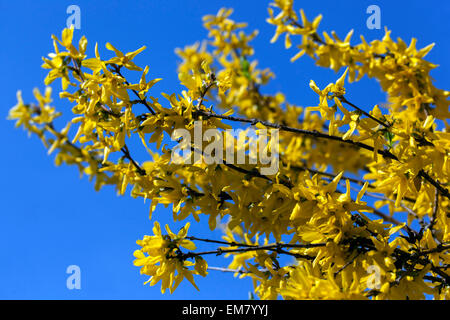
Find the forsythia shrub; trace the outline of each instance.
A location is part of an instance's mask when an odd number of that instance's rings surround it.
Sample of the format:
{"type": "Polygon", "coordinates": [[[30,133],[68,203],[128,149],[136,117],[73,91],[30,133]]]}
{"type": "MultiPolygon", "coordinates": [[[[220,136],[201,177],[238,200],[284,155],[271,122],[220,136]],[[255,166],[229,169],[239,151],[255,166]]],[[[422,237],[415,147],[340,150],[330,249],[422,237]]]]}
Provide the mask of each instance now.
{"type": "MultiPolygon", "coordinates": [[[[233,256],[227,270],[253,280],[256,295],[262,299],[412,299],[424,299],[426,294],[442,300],[450,297],[450,196],[449,192],[450,174],[449,92],[434,87],[429,72],[436,66],[423,59],[433,46],[417,50],[415,38],[408,45],[400,39],[394,41],[387,29],[383,38],[369,43],[362,37],[359,44],[351,44],[352,31],[342,40],[334,33],[318,32],[321,15],[309,22],[303,11],[298,16],[291,0],[275,0],[269,9],[268,22],[276,27],[273,42],[284,35],[286,49],[297,43],[298,52],[291,61],[308,54],[320,66],[340,71],[341,77],[324,88],[318,87],[312,79],[309,86],[318,95],[318,105],[305,109],[287,102],[283,94],[267,95],[259,90],[273,78],[271,70],[258,68],[250,42],[258,32],[244,33],[245,24],[232,21],[232,9],[221,9],[216,15],[204,16],[204,26],[210,32],[208,45],[195,44],[176,51],[183,60],[178,69],[180,82],[186,89],[180,93],[163,94],[164,100],[154,97],[154,85],[162,79],[147,79],[148,65],[143,69],[132,61],[145,47],[125,54],[107,42],[112,58],[106,59],[95,44],[95,58],[86,56],[87,39],[83,36],[76,46],[73,42],[73,29],[63,29],[61,40],[53,35],[54,51],[44,59],[43,68],[49,69],[45,85],[61,78],[62,90],[58,96],[73,102],[73,117],[63,129],[56,128],[53,121],[62,114],[53,109],[50,86],[43,95],[35,89],[36,103],[24,103],[18,91],[18,105],[11,109],[9,118],[40,138],[49,151],[56,153],[56,164],[75,165],[95,182],[95,190],[113,184],[121,195],[131,186],[131,196],[151,199],[150,214],[161,204],[172,207],[174,220],[179,221],[191,216],[198,221],[205,214],[213,231],[218,220],[227,222],[226,234],[222,240],[202,239],[188,235],[189,223],[176,234],[154,222],[153,234],[137,241],[140,248],[134,252],[136,264],[152,286],[161,280],[163,293],[168,288],[172,293],[184,278],[195,286],[194,275],[207,276],[209,268],[206,259],[211,254],[233,256]],[[222,163],[181,163],[172,161],[173,150],[162,144],[164,137],[170,137],[180,128],[193,133],[199,120],[202,130],[231,128],[230,123],[253,124],[257,130],[276,129],[279,133],[279,169],[274,175],[261,174],[262,162],[239,164],[224,154],[222,163]],[[388,108],[383,109],[376,105],[368,113],[351,102],[351,92],[345,91],[345,81],[358,81],[365,75],[377,79],[388,96],[388,108]],[[133,134],[138,136],[152,159],[142,163],[134,158],[127,142],[133,134]],[[195,243],[201,241],[217,246],[212,251],[197,252],[195,243]],[[141,72],[139,83],[130,83],[125,76],[126,70],[141,72]],[[400,211],[408,214],[406,221],[401,223],[394,216],[400,211]],[[291,257],[290,263],[281,263],[282,256],[291,257]],[[69,137],[70,126],[76,126],[76,133],[69,137]],[[149,148],[150,143],[160,151],[153,153],[149,148]]],[[[203,156],[198,149],[206,147],[209,141],[197,142],[193,139],[186,142],[194,155],[203,156]]],[[[245,141],[236,145],[234,152],[250,143],[245,141]]]]}

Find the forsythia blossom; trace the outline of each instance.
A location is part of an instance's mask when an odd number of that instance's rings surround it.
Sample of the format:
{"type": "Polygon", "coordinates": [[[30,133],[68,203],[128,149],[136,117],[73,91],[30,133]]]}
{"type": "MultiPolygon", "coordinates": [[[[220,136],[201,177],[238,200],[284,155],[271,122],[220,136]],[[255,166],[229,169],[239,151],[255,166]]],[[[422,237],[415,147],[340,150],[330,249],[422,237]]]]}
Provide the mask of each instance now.
{"type": "Polygon", "coordinates": [[[189,227],[189,223],[175,235],[166,224],[167,235],[162,235],[159,223],[155,221],[153,230],[154,236],[145,236],[142,240],[138,240],[137,244],[143,248],[134,252],[136,259],[133,263],[137,266],[141,266],[141,273],[152,276],[146,283],[153,285],[160,281],[162,282],[161,290],[162,294],[168,287],[172,293],[185,277],[198,289],[193,278],[193,274],[199,274],[206,277],[206,273],[207,264],[203,258],[197,258],[195,264],[184,260],[179,249],[183,248],[194,251],[196,247],[194,243],[185,239],[189,227]],[[196,266],[194,270],[187,269],[192,265],[196,266]]]}

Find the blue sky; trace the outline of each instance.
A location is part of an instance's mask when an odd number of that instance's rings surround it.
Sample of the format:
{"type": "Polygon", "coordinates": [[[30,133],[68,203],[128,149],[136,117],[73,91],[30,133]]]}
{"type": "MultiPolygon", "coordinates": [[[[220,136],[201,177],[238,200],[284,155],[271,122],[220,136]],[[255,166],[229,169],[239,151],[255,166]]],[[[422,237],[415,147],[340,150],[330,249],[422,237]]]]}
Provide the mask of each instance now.
{"type": "MultiPolygon", "coordinates": [[[[53,50],[50,34],[60,35],[66,24],[68,5],[75,4],[81,8],[81,30],[76,30],[75,37],[86,36],[89,42],[87,51],[92,55],[95,42],[99,43],[100,53],[106,53],[105,45],[108,41],[122,51],[132,51],[145,44],[148,48],[135,59],[137,65],[150,65],[149,77],[165,79],[152,89],[153,95],[158,96],[160,92],[173,93],[181,90],[176,72],[178,59],[173,50],[206,38],[207,32],[203,29],[201,19],[202,15],[215,13],[223,6],[235,8],[233,19],[249,22],[248,30],[259,29],[259,35],[253,42],[260,67],[271,67],[277,77],[264,92],[284,91],[289,102],[305,106],[316,104],[317,97],[307,85],[312,78],[321,87],[338,78],[333,71],[315,67],[311,59],[304,57],[292,65],[289,60],[296,50],[285,51],[283,41],[269,44],[275,28],[266,23],[268,2],[259,0],[191,1],[172,0],[122,1],[10,1],[0,0],[0,37],[3,46],[0,52],[2,101],[0,135],[4,139],[0,161],[2,172],[0,195],[2,202],[0,217],[0,299],[247,299],[252,288],[251,281],[234,279],[232,274],[212,272],[206,279],[195,277],[201,291],[197,292],[188,282],[182,283],[173,295],[161,295],[159,284],[153,287],[143,286],[146,276],[139,275],[139,269],[132,264],[135,241],[151,231],[153,222],[148,220],[148,203],[126,196],[119,198],[111,187],[96,193],[86,177],[80,179],[76,167],[57,167],[37,137],[28,138],[24,131],[14,129],[14,123],[6,120],[9,108],[16,104],[16,91],[20,89],[26,101],[33,101],[32,89],[37,87],[43,92],[46,70],[41,69],[42,57],[53,50]],[[66,285],[66,267],[77,264],[81,269],[81,290],[67,290],[66,285]]],[[[391,29],[393,38],[401,37],[408,43],[412,37],[418,37],[418,48],[435,42],[436,46],[428,56],[429,60],[441,66],[432,72],[437,87],[450,89],[450,60],[449,25],[450,3],[443,1],[296,1],[296,8],[303,7],[308,17],[323,13],[320,31],[335,31],[343,37],[351,29],[355,29],[354,42],[362,33],[369,41],[384,36],[384,30],[369,30],[366,26],[366,8],[374,3],[381,8],[381,24],[391,29]]],[[[385,96],[373,79],[365,78],[360,82],[349,85],[346,91],[356,105],[372,105],[385,101],[385,96]]],[[[201,237],[220,238],[221,232],[210,233],[205,220],[203,223],[191,225],[191,234],[201,237]]],[[[167,209],[159,207],[153,218],[164,224],[169,223],[176,230],[179,225],[171,222],[172,213],[167,209]]],[[[59,80],[54,82],[54,104],[60,110],[70,112],[70,105],[57,99],[57,92],[61,89],[59,80]]],[[[209,265],[225,266],[228,261],[214,258],[209,265]]],[[[146,153],[135,150],[135,154],[141,161],[146,153]]]]}

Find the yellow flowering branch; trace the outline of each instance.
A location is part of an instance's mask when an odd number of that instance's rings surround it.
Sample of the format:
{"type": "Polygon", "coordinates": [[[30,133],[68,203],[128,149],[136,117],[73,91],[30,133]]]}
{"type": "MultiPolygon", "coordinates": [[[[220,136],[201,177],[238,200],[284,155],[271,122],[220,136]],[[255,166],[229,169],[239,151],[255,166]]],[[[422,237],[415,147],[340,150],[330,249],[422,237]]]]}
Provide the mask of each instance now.
{"type": "MultiPolygon", "coordinates": [[[[401,39],[394,43],[387,29],[384,39],[350,45],[351,31],[343,41],[334,33],[318,35],[320,16],[309,22],[300,10],[301,23],[291,0],[274,0],[272,7],[280,9],[276,15],[271,7],[268,22],[276,26],[274,41],[284,33],[286,49],[292,45],[291,36],[303,36],[295,59],[306,53],[320,66],[347,70],[338,80],[321,89],[311,79],[310,86],[320,99],[317,106],[305,108],[289,103],[282,93],[264,94],[264,87],[275,75],[268,69],[259,69],[251,42],[258,32],[245,33],[246,24],[233,21],[230,17],[232,10],[226,8],[204,18],[204,25],[209,33],[209,42],[176,50],[182,60],[178,68],[178,78],[185,89],[179,93],[161,94],[166,100],[163,104],[149,92],[160,79],[148,79],[149,67],[141,68],[132,61],[146,46],[125,54],[106,42],[111,58],[102,58],[96,44],[94,58],[86,55],[87,39],[83,36],[76,47],[73,43],[73,29],[63,29],[61,40],[53,36],[54,52],[44,59],[43,68],[50,70],[44,82],[47,86],[57,79],[61,80],[62,90],[59,96],[73,103],[71,121],[59,132],[52,121],[61,115],[51,105],[50,88],[43,95],[35,89],[36,105],[25,104],[18,92],[18,103],[10,111],[9,118],[40,138],[50,153],[56,151],[55,163],[76,164],[81,172],[96,180],[95,189],[112,184],[122,196],[130,188],[132,197],[151,200],[150,217],[159,205],[170,206],[175,221],[182,221],[191,216],[197,221],[206,216],[212,231],[222,219],[229,219],[223,241],[187,235],[189,224],[174,234],[167,225],[164,235],[158,223],[154,223],[153,234],[138,240],[134,263],[148,277],[150,286],[161,282],[161,290],[173,292],[185,278],[196,287],[194,275],[207,276],[208,270],[218,270],[252,278],[256,294],[262,299],[385,299],[424,298],[425,293],[441,300],[450,297],[449,251],[450,235],[449,154],[450,146],[447,119],[450,93],[434,87],[429,72],[435,66],[424,59],[431,47],[416,50],[414,39],[408,47],[401,39]],[[194,139],[197,128],[220,135],[232,127],[227,122],[255,125],[257,133],[268,128],[279,130],[280,166],[275,174],[264,175],[262,161],[237,163],[224,152],[219,163],[206,162],[208,141],[194,139]],[[359,80],[364,75],[378,79],[389,100],[388,112],[383,114],[377,105],[367,112],[348,100],[345,85],[347,72],[349,81],[359,80]],[[175,141],[179,132],[189,133],[177,142],[186,144],[190,156],[203,161],[175,162],[175,149],[162,144],[169,135],[175,141]],[[133,135],[137,136],[152,158],[136,160],[132,155],[129,140],[133,135]],[[210,267],[204,258],[212,254],[233,258],[227,268],[210,267]],[[376,270],[381,280],[378,289],[368,285],[369,270],[376,270]],[[124,69],[141,73],[137,84],[127,80],[124,69]],[[220,245],[210,250],[197,251],[196,242],[220,245]],[[281,263],[280,256],[294,257],[296,263],[291,265],[281,263]],[[405,223],[397,218],[398,211],[408,213],[405,223]],[[69,139],[70,125],[78,126],[73,138],[69,139]],[[135,114],[140,104],[146,107],[146,113],[135,114]],[[420,231],[413,230],[412,221],[420,222],[420,231]],[[214,101],[214,113],[208,103],[208,99],[214,101]],[[366,198],[376,199],[375,203],[368,205],[366,198]],[[149,145],[156,146],[157,152],[150,150],[149,145]]],[[[245,151],[247,146],[273,153],[273,149],[232,137],[234,151],[244,151],[245,161],[251,158],[245,151]]]]}

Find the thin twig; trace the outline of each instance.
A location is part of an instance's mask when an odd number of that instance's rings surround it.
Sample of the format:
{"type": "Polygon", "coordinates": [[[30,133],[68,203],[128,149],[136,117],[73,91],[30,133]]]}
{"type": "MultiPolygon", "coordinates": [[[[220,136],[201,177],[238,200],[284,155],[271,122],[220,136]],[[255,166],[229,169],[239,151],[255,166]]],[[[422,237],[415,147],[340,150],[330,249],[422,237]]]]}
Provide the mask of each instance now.
{"type": "Polygon", "coordinates": [[[123,152],[125,158],[127,158],[133,165],[136,169],[139,174],[143,176],[144,175],[146,175],[146,171],[140,167],[137,163],[131,156],[128,148],[127,145],[123,145],[125,146],[120,150],[123,152]]]}
{"type": "Polygon", "coordinates": [[[432,232],[434,226],[437,221],[437,215],[439,208],[439,192],[437,188],[435,190],[435,200],[432,217],[431,216],[430,222],[428,227],[432,232]]]}
{"type": "MultiPolygon", "coordinates": [[[[355,142],[351,140],[346,140],[342,139],[342,137],[330,135],[316,131],[311,131],[292,127],[280,124],[277,124],[257,119],[239,118],[241,117],[229,116],[215,114],[211,112],[202,110],[197,110],[192,113],[198,116],[202,116],[222,119],[232,121],[245,123],[249,123],[253,125],[260,123],[267,127],[278,129],[283,131],[296,133],[313,137],[337,141],[357,147],[371,151],[375,151],[374,147],[359,142],[355,142]]],[[[386,150],[378,150],[376,151],[384,157],[395,160],[399,160],[396,156],[390,152],[386,150]]]]}
{"type": "Polygon", "coordinates": [[[361,253],[362,252],[358,252],[353,258],[346,263],[338,270],[334,273],[334,277],[335,277],[342,271],[356,260],[356,259],[361,253]]]}
{"type": "MultiPolygon", "coordinates": [[[[193,236],[187,236],[186,239],[194,241],[199,241],[211,243],[222,244],[227,245],[233,247],[247,247],[251,248],[260,247],[259,245],[254,245],[242,243],[234,242],[230,242],[218,240],[208,239],[195,237],[193,236]]],[[[299,244],[275,243],[277,244],[272,244],[264,246],[266,247],[275,248],[279,247],[284,248],[309,248],[322,247],[326,246],[326,243],[321,243],[299,244]]]]}
{"type": "Polygon", "coordinates": [[[341,102],[351,106],[352,107],[357,110],[361,113],[388,129],[390,128],[390,125],[386,124],[380,120],[374,117],[367,112],[357,106],[349,101],[343,96],[340,96],[338,97],[341,102]]]}
{"type": "Polygon", "coordinates": [[[438,245],[436,248],[423,251],[420,252],[419,255],[426,255],[434,253],[438,253],[443,251],[450,250],[450,244],[446,245],[438,245]]]}
{"type": "MultiPolygon", "coordinates": [[[[142,99],[137,91],[133,89],[131,89],[133,93],[137,96],[139,102],[142,103],[153,115],[157,114],[155,112],[148,103],[145,99],[142,99]]],[[[115,64],[109,64],[112,66],[114,73],[115,71],[118,75],[124,79],[124,83],[127,85],[131,84],[126,80],[126,78],[121,74],[120,70],[122,66],[119,66],[115,64]]]]}
{"type": "Polygon", "coordinates": [[[444,196],[450,199],[450,194],[448,190],[449,189],[444,188],[441,184],[430,177],[428,173],[426,173],[423,169],[421,170],[420,170],[418,175],[422,177],[439,190],[440,193],[444,196]]]}
{"type": "Polygon", "coordinates": [[[189,252],[180,254],[180,258],[184,260],[198,256],[215,254],[216,255],[220,255],[228,253],[240,253],[254,251],[259,251],[263,250],[275,252],[289,255],[293,256],[297,258],[301,258],[309,260],[313,260],[316,258],[311,256],[294,253],[281,249],[283,246],[279,244],[275,245],[271,245],[259,246],[240,248],[230,249],[222,249],[220,248],[215,250],[199,252],[189,252]]]}

